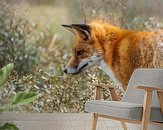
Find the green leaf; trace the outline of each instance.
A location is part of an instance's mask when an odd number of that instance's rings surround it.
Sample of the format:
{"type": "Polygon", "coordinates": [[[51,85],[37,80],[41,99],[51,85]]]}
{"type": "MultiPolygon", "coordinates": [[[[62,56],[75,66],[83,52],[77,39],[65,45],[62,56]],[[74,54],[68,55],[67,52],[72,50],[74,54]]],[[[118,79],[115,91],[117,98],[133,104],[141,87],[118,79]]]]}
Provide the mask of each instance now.
{"type": "Polygon", "coordinates": [[[14,107],[16,105],[24,105],[34,101],[35,99],[41,96],[41,94],[33,92],[23,92],[16,94],[12,99],[10,106],[11,105],[10,107],[14,107]]]}
{"type": "Polygon", "coordinates": [[[6,79],[9,74],[11,70],[14,66],[13,63],[9,63],[11,64],[8,64],[2,68],[0,70],[0,88],[4,86],[3,85],[5,84],[6,79]]]}
{"type": "Polygon", "coordinates": [[[42,94],[33,92],[19,92],[21,93],[17,93],[15,96],[11,98],[11,102],[7,104],[6,104],[2,107],[0,109],[0,113],[4,111],[9,109],[10,108],[14,108],[18,106],[19,105],[24,105],[34,101],[35,99],[41,96],[42,96],[42,94]]]}
{"type": "Polygon", "coordinates": [[[6,123],[2,126],[0,126],[0,130],[19,130],[14,124],[10,123],[6,123]]]}

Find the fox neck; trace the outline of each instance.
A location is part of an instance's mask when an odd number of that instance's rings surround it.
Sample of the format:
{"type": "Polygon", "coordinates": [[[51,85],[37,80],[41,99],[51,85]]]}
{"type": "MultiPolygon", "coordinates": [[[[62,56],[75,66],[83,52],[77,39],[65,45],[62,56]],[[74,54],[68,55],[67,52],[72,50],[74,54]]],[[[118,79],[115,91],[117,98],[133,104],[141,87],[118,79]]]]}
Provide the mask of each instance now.
{"type": "Polygon", "coordinates": [[[113,57],[115,53],[115,50],[117,50],[116,48],[118,47],[122,39],[127,36],[131,34],[129,31],[125,30],[120,30],[118,31],[112,32],[109,34],[108,35],[108,41],[104,42],[103,45],[104,49],[103,47],[104,56],[104,60],[109,66],[111,68],[113,67],[113,63],[114,61],[113,57]]]}
{"type": "Polygon", "coordinates": [[[104,60],[101,60],[100,65],[101,69],[109,76],[110,76],[110,77],[113,81],[118,87],[122,88],[122,84],[120,83],[115,75],[114,71],[112,70],[104,60]]]}
{"type": "Polygon", "coordinates": [[[99,51],[101,54],[103,58],[104,62],[106,62],[111,69],[113,65],[113,56],[115,48],[118,47],[119,44],[122,39],[127,36],[132,34],[133,33],[135,32],[133,31],[120,29],[120,28],[107,24],[102,25],[100,26],[101,25],[96,26],[95,30],[92,31],[95,32],[94,37],[96,37],[97,41],[96,40],[97,44],[96,43],[97,47],[96,47],[99,51]]]}
{"type": "Polygon", "coordinates": [[[128,36],[133,33],[135,32],[133,31],[125,30],[109,25],[102,25],[104,26],[99,26],[98,25],[99,29],[96,29],[99,31],[96,37],[98,39],[99,47],[98,47],[102,56],[102,59],[100,63],[101,69],[108,75],[109,75],[115,84],[122,87],[121,83],[118,80],[116,76],[116,74],[113,68],[113,63],[114,61],[113,56],[115,52],[115,48],[118,47],[118,46],[120,42],[124,37],[128,36]]]}

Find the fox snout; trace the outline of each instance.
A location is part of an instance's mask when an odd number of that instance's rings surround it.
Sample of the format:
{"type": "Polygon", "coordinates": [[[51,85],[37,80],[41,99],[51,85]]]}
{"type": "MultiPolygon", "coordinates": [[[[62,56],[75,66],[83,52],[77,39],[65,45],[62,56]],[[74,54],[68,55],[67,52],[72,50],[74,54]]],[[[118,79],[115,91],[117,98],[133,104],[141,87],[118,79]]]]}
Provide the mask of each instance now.
{"type": "Polygon", "coordinates": [[[79,63],[79,61],[74,58],[76,57],[72,57],[67,65],[67,66],[64,70],[63,69],[64,73],[68,74],[72,74],[73,75],[77,74],[81,72],[86,68],[91,67],[89,66],[99,65],[102,60],[102,57],[97,53],[93,53],[95,54],[90,57],[89,57],[82,59],[79,63]]]}
{"type": "Polygon", "coordinates": [[[77,73],[78,64],[78,60],[74,57],[76,56],[72,56],[67,65],[66,64],[66,68],[62,71],[64,71],[64,73],[69,74],[73,74],[77,73]]]}
{"type": "Polygon", "coordinates": [[[64,73],[68,74],[67,73],[67,68],[64,68],[63,72],[64,70],[64,73]]]}
{"type": "Polygon", "coordinates": [[[76,68],[66,68],[62,71],[64,71],[64,73],[69,74],[77,74],[78,72],[76,68]]]}
{"type": "Polygon", "coordinates": [[[63,73],[70,74],[74,75],[80,73],[87,65],[88,67],[88,61],[85,60],[81,62],[77,65],[75,66],[67,66],[63,71],[65,72],[63,73]]]}

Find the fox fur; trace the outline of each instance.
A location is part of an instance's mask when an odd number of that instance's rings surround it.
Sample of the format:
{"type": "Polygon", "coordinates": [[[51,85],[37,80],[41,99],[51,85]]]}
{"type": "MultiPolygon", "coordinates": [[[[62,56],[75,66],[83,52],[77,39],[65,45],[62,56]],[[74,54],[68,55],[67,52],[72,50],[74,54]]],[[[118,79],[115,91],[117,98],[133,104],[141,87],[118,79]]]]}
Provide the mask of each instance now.
{"type": "Polygon", "coordinates": [[[124,90],[126,90],[129,80],[134,70],[138,68],[163,68],[163,30],[159,30],[151,32],[144,32],[131,30],[127,30],[111,25],[104,21],[99,20],[95,20],[86,25],[82,24],[62,25],[75,34],[75,37],[73,45],[73,55],[66,67],[65,73],[70,74],[75,74],[81,72],[86,66],[99,65],[117,84],[121,84],[124,90]]]}

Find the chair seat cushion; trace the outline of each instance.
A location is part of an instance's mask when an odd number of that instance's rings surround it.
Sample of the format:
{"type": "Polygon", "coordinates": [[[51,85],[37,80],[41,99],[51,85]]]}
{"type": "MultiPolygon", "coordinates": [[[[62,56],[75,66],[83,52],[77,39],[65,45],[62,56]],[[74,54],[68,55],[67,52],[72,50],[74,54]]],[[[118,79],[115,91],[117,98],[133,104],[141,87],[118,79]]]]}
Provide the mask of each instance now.
{"type": "MultiPolygon", "coordinates": [[[[141,120],[142,118],[143,105],[141,104],[132,103],[116,101],[112,101],[96,100],[91,100],[86,102],[85,109],[87,112],[91,112],[99,114],[111,116],[116,117],[127,119],[134,120],[141,120]]],[[[163,122],[163,114],[162,116],[160,108],[156,107],[152,107],[150,120],[152,121],[159,122],[163,122]]]]}

